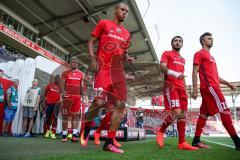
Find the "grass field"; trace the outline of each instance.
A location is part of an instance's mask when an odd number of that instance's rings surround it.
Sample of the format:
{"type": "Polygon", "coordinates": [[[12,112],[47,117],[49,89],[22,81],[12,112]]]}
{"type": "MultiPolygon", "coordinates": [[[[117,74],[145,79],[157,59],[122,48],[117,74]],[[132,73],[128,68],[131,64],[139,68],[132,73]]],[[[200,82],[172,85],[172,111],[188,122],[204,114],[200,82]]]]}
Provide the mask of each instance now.
{"type": "MultiPolygon", "coordinates": [[[[160,149],[156,146],[155,141],[156,140],[152,138],[144,141],[122,142],[125,154],[119,155],[102,151],[102,147],[95,147],[91,140],[88,148],[84,148],[80,147],[79,143],[73,144],[70,142],[66,143],[62,143],[59,139],[53,140],[49,139],[45,139],[40,136],[35,138],[26,138],[4,137],[0,137],[0,160],[28,160],[32,159],[37,160],[95,160],[99,159],[102,160],[157,160],[222,160],[240,160],[240,151],[236,151],[235,149],[215,144],[208,143],[214,148],[210,149],[203,149],[196,151],[183,151],[177,149],[177,138],[168,138],[164,141],[166,145],[164,149],[160,149]]],[[[205,138],[203,139],[234,146],[230,138],[205,138]]],[[[189,138],[188,141],[191,142],[191,138],[189,138]]]]}

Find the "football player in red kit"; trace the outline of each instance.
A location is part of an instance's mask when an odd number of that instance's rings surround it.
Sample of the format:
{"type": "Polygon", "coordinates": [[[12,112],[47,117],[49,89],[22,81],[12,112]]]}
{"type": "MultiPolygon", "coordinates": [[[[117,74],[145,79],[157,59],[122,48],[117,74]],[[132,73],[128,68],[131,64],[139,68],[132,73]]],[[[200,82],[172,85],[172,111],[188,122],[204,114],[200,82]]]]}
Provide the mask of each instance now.
{"type": "Polygon", "coordinates": [[[45,91],[45,103],[46,107],[45,111],[46,117],[45,128],[46,132],[44,136],[44,137],[48,138],[49,136],[53,139],[56,139],[56,135],[55,137],[56,131],[58,118],[58,114],[60,101],[60,75],[56,75],[55,77],[55,81],[47,85],[45,91]],[[51,125],[52,125],[52,129],[50,130],[51,125]]]}
{"type": "Polygon", "coordinates": [[[171,42],[172,50],[170,51],[165,51],[162,55],[160,64],[160,68],[165,74],[165,85],[169,84],[173,85],[171,90],[170,87],[166,87],[166,90],[164,94],[164,99],[165,109],[171,111],[167,115],[159,130],[157,133],[156,141],[160,148],[164,148],[164,139],[163,135],[168,126],[177,120],[177,126],[178,132],[179,137],[178,148],[184,150],[197,150],[198,148],[192,146],[185,141],[186,114],[187,111],[188,99],[184,77],[184,73],[185,59],[180,55],[180,51],[183,45],[183,38],[178,36],[173,37],[171,42]]]}
{"type": "Polygon", "coordinates": [[[78,129],[80,117],[81,109],[81,97],[83,93],[83,88],[82,90],[83,84],[84,75],[77,69],[78,67],[78,62],[76,58],[71,58],[70,63],[70,65],[71,69],[67,71],[63,72],[61,79],[61,93],[63,97],[62,112],[62,116],[63,118],[62,123],[62,127],[63,131],[62,136],[63,136],[62,141],[65,142],[67,141],[67,136],[68,122],[69,120],[72,124],[73,132],[72,139],[70,139],[74,142],[79,141],[78,134],[78,129]]]}
{"type": "Polygon", "coordinates": [[[197,75],[199,72],[200,86],[200,91],[202,98],[202,103],[200,107],[200,114],[197,123],[195,134],[192,145],[201,148],[211,148],[205,144],[200,141],[200,137],[207,120],[208,116],[212,116],[216,114],[216,113],[220,113],[220,115],[223,125],[231,137],[235,145],[236,150],[240,150],[240,140],[237,134],[232,122],[230,110],[222,93],[220,88],[220,84],[224,84],[228,86],[233,90],[235,90],[235,86],[220,77],[219,78],[216,62],[213,56],[211,55],[210,50],[213,45],[213,41],[212,34],[207,32],[200,36],[200,42],[202,46],[201,50],[195,53],[193,61],[193,72],[192,76],[193,86],[193,91],[192,95],[193,99],[197,99],[198,93],[197,83],[198,79],[197,75]]]}
{"type": "Polygon", "coordinates": [[[97,114],[103,103],[104,105],[107,94],[112,94],[115,99],[114,106],[114,110],[111,117],[111,123],[107,138],[102,150],[118,153],[124,153],[124,151],[116,147],[113,143],[118,128],[123,116],[125,112],[125,105],[127,94],[125,78],[125,74],[123,68],[122,62],[125,61],[131,62],[133,59],[128,56],[127,51],[130,41],[130,34],[122,25],[128,14],[128,7],[125,3],[120,3],[115,6],[114,14],[115,14],[114,20],[103,20],[99,21],[97,25],[92,32],[91,37],[88,44],[89,52],[91,58],[91,62],[90,67],[93,71],[97,71],[94,84],[95,95],[94,100],[89,110],[93,112],[88,112],[85,117],[85,119],[90,121],[85,123],[84,131],[82,132],[83,136],[81,139],[81,144],[85,147],[87,143],[87,139],[91,126],[91,121],[97,114]],[[98,39],[98,46],[97,57],[94,53],[94,44],[98,39]]]}

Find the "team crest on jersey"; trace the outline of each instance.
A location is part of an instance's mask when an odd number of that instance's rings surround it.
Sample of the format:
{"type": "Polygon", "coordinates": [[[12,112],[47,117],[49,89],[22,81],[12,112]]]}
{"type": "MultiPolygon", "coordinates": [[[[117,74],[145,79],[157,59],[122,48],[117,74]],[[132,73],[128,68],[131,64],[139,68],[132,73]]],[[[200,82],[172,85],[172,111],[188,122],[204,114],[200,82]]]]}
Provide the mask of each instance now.
{"type": "Polygon", "coordinates": [[[117,28],[117,32],[119,33],[123,31],[119,28],[117,28]]]}
{"type": "Polygon", "coordinates": [[[114,28],[112,28],[108,31],[111,33],[114,32],[114,28]]]}

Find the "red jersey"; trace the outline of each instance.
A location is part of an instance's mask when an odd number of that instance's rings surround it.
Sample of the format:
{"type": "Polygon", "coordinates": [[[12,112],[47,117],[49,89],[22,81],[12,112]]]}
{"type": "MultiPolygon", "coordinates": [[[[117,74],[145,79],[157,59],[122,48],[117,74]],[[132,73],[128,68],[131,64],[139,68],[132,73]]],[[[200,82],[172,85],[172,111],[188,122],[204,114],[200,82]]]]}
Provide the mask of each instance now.
{"type": "MultiPolygon", "coordinates": [[[[182,72],[180,73],[184,74],[184,70],[185,60],[183,57],[181,57],[179,53],[175,51],[165,51],[162,55],[161,59],[161,63],[167,63],[167,68],[177,72],[182,72]]],[[[167,81],[173,84],[175,88],[185,88],[184,80],[183,79],[181,80],[171,75],[165,74],[165,81],[167,81]]]]}
{"type": "Polygon", "coordinates": [[[158,106],[162,106],[163,100],[163,96],[158,96],[157,98],[157,102],[158,106]]]}
{"type": "Polygon", "coordinates": [[[219,86],[219,78],[216,63],[213,56],[211,56],[210,52],[205,49],[201,49],[201,50],[195,53],[193,63],[194,65],[198,65],[199,67],[199,72],[200,84],[200,88],[204,88],[212,86],[219,86]]]}
{"type": "Polygon", "coordinates": [[[62,76],[62,79],[65,80],[65,88],[66,94],[71,95],[81,95],[80,90],[83,80],[83,78],[84,78],[82,73],[78,70],[68,70],[70,71],[65,71],[62,76]]]}
{"type": "Polygon", "coordinates": [[[52,104],[59,103],[60,101],[60,85],[59,85],[54,82],[53,83],[49,83],[47,86],[45,90],[46,90],[46,93],[45,100],[47,104],[52,104]]]}
{"type": "Polygon", "coordinates": [[[102,67],[109,69],[112,67],[120,69],[124,69],[121,63],[123,59],[123,55],[125,54],[127,49],[128,49],[130,41],[130,33],[121,25],[116,24],[114,21],[110,20],[100,20],[99,22],[92,32],[91,35],[99,39],[98,49],[97,54],[97,58],[99,65],[100,69],[102,67]]]}
{"type": "Polygon", "coordinates": [[[155,96],[153,96],[151,100],[152,105],[156,105],[157,103],[157,97],[155,96]]]}

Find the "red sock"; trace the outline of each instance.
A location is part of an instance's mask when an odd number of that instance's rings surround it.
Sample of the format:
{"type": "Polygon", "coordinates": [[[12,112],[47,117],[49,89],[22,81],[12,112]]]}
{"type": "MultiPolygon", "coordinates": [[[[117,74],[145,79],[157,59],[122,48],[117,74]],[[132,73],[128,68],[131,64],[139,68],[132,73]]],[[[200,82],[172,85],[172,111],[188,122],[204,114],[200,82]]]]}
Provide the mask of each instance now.
{"type": "Polygon", "coordinates": [[[73,132],[72,128],[68,128],[68,134],[72,134],[73,132]]]}
{"type": "Polygon", "coordinates": [[[110,139],[115,139],[116,133],[116,131],[110,130],[108,130],[108,133],[107,138],[110,139]]]}
{"type": "Polygon", "coordinates": [[[220,113],[222,122],[225,128],[231,137],[232,136],[236,136],[237,134],[235,129],[233,125],[230,113],[220,113]]]}
{"type": "Polygon", "coordinates": [[[163,133],[164,133],[167,127],[171,124],[172,124],[175,118],[174,117],[171,113],[169,113],[162,124],[160,130],[159,131],[163,133]]]}
{"type": "Polygon", "coordinates": [[[203,118],[202,116],[198,116],[200,117],[198,118],[196,128],[195,137],[200,137],[204,127],[206,123],[206,118],[203,118]]]}
{"type": "Polygon", "coordinates": [[[180,119],[179,121],[178,119],[177,125],[179,140],[179,144],[183,144],[181,143],[185,142],[185,134],[186,120],[184,119],[180,119]]]}
{"type": "Polygon", "coordinates": [[[112,115],[112,112],[108,112],[108,114],[107,112],[104,118],[103,118],[98,129],[97,128],[96,133],[100,134],[103,129],[109,129],[112,115]]]}

